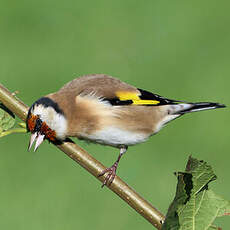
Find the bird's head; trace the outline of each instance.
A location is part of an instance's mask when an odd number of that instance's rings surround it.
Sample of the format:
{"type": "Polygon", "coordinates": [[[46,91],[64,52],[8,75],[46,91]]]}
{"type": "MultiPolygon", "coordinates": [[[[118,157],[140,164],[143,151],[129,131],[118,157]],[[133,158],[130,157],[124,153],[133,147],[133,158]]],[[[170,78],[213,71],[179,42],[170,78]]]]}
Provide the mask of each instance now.
{"type": "Polygon", "coordinates": [[[34,151],[36,151],[39,146],[44,140],[44,139],[48,139],[50,141],[62,140],[65,139],[65,136],[67,124],[66,119],[63,112],[60,108],[58,104],[51,99],[47,97],[42,97],[33,104],[30,108],[27,117],[26,121],[27,127],[28,132],[31,132],[31,136],[29,144],[29,150],[30,150],[35,140],[36,140],[34,151]]]}

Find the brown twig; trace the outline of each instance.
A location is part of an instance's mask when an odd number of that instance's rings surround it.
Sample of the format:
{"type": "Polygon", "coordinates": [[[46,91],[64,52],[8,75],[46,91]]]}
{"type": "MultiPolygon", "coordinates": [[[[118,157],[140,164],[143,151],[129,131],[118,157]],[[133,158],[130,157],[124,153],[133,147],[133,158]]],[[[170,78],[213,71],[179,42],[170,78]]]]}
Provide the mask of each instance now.
{"type": "MultiPolygon", "coordinates": [[[[108,188],[114,192],[127,203],[147,220],[155,227],[160,230],[164,220],[164,216],[155,208],[148,202],[144,199],[130,187],[117,176],[116,176],[113,182],[108,188]]],[[[97,177],[105,168],[101,163],[94,158],[84,150],[74,143],[66,142],[56,146],[61,150],[68,155],[68,156],[79,164],[98,179],[103,182],[105,177],[97,177]]],[[[2,85],[0,83],[0,101],[9,109],[14,113],[21,119],[25,122],[27,114],[28,107],[21,101],[12,93],[2,85]]]]}

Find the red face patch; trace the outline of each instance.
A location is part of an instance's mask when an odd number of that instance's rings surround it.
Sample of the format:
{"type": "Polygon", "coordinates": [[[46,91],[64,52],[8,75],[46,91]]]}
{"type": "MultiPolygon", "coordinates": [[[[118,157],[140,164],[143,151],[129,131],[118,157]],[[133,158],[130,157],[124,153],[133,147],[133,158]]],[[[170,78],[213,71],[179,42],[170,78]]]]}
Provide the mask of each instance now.
{"type": "Polygon", "coordinates": [[[30,132],[31,132],[34,130],[36,123],[37,118],[38,120],[38,116],[31,114],[30,114],[29,118],[27,120],[27,125],[30,132]]]}
{"type": "Polygon", "coordinates": [[[41,119],[36,115],[30,114],[27,120],[27,124],[29,131],[33,133],[34,132],[40,132],[40,133],[45,135],[45,138],[51,141],[55,141],[56,139],[56,132],[48,127],[48,125],[44,122],[42,122],[41,126],[38,130],[34,130],[36,129],[36,124],[38,120],[39,119],[41,119]]]}
{"type": "Polygon", "coordinates": [[[49,141],[54,141],[56,138],[56,132],[49,128],[47,124],[44,122],[42,122],[41,133],[45,134],[45,138],[51,140],[49,141]]]}

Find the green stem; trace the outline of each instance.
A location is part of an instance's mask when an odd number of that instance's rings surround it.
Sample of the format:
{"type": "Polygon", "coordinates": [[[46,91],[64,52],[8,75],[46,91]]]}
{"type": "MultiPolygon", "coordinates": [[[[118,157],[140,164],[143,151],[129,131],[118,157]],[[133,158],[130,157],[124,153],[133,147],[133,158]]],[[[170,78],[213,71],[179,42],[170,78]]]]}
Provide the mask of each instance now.
{"type": "Polygon", "coordinates": [[[23,122],[18,123],[19,126],[26,129],[26,124],[23,122]]]}
{"type": "Polygon", "coordinates": [[[25,133],[28,131],[24,128],[15,128],[13,129],[9,129],[11,130],[4,131],[0,133],[0,137],[2,137],[15,133],[25,133]]]}

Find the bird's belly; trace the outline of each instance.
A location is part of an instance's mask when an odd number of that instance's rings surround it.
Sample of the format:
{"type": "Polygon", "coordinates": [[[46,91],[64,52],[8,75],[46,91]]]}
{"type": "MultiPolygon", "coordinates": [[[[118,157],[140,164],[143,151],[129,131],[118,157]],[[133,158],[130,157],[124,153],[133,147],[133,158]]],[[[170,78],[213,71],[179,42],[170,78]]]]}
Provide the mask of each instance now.
{"type": "Polygon", "coordinates": [[[85,134],[80,137],[81,139],[85,139],[94,142],[106,145],[109,145],[117,147],[124,145],[128,146],[137,144],[146,141],[148,138],[150,136],[142,132],[133,132],[125,130],[115,127],[107,127],[105,128],[97,131],[93,133],[87,135],[85,134]]]}

